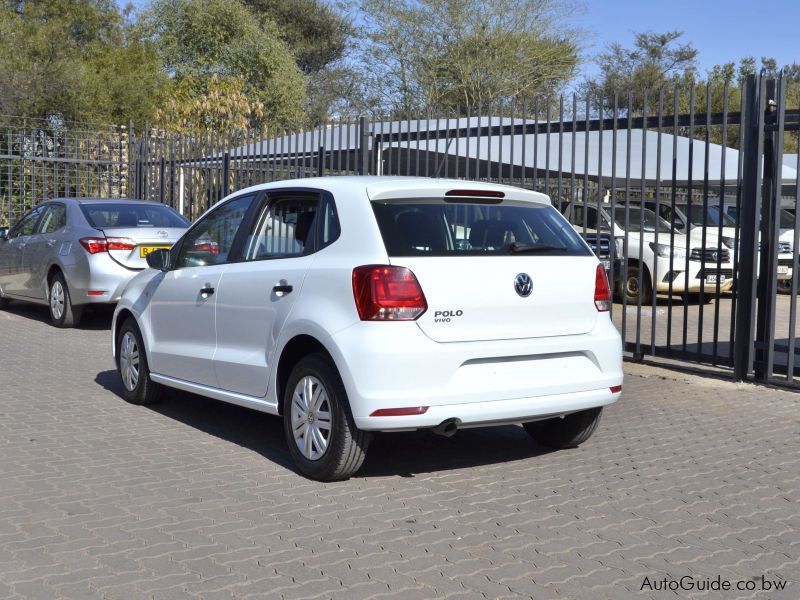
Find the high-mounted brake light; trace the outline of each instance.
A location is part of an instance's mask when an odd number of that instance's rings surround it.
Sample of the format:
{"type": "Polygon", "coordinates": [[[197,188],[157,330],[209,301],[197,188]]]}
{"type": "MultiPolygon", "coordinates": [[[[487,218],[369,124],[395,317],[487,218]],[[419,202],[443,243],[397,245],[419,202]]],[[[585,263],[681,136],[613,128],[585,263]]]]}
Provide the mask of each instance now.
{"type": "Polygon", "coordinates": [[[490,198],[501,199],[505,197],[505,193],[497,190],[475,190],[458,189],[454,190],[451,190],[445,193],[445,197],[461,197],[484,198],[490,198]]]}
{"type": "Polygon", "coordinates": [[[89,237],[79,239],[80,244],[84,247],[89,254],[93,254],[105,252],[112,250],[125,250],[129,251],[135,249],[136,243],[132,240],[128,238],[110,237],[111,238],[89,237]]]}
{"type": "Polygon", "coordinates": [[[381,265],[367,265],[358,267],[353,270],[352,281],[354,297],[359,316],[362,321],[373,320],[386,321],[415,320],[427,310],[427,303],[419,282],[411,271],[404,267],[381,265]]]}
{"type": "Polygon", "coordinates": [[[594,301],[595,306],[598,312],[605,312],[610,310],[612,301],[610,288],[605,270],[602,265],[598,265],[596,271],[594,301]]]}

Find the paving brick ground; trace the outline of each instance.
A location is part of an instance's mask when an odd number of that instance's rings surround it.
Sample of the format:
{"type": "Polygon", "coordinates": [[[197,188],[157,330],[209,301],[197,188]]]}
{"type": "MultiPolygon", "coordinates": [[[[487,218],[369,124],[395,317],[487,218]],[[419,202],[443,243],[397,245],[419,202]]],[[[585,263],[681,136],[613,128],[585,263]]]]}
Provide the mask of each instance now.
{"type": "Polygon", "coordinates": [[[580,449],[550,453],[532,444],[519,426],[463,431],[450,440],[422,433],[384,435],[376,441],[361,474],[345,483],[325,484],[308,481],[293,472],[277,418],[177,392],[152,409],[123,403],[109,353],[108,314],[93,315],[80,330],[56,330],[45,323],[45,310],[16,305],[0,316],[0,598],[379,598],[619,598],[744,597],[800,599],[800,394],[681,375],[629,364],[623,399],[606,413],[598,433],[580,449]],[[646,576],[653,587],[666,577],[747,581],[762,577],[789,583],[783,592],[733,591],[722,593],[640,590],[646,576]]]}

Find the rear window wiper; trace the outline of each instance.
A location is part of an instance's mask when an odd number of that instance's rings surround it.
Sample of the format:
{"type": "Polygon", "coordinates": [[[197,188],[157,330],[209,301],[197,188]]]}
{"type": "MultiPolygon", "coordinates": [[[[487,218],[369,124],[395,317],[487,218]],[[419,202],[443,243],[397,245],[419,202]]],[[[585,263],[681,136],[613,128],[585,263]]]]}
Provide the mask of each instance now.
{"type": "Polygon", "coordinates": [[[532,245],[528,244],[523,244],[514,242],[509,247],[509,253],[516,253],[543,252],[558,250],[567,250],[566,246],[558,246],[542,244],[536,244],[532,245]]]}

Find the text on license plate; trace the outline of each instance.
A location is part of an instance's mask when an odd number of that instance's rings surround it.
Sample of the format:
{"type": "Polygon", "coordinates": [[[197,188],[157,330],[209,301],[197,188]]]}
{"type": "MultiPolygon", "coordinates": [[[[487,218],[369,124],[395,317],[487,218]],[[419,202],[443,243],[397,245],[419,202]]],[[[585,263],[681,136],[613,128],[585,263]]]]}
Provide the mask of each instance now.
{"type": "Polygon", "coordinates": [[[170,246],[158,245],[160,246],[141,246],[139,250],[140,257],[144,258],[150,253],[156,250],[163,249],[170,249],[170,246]]]}
{"type": "Polygon", "coordinates": [[[706,275],[706,283],[711,283],[715,284],[719,282],[720,283],[724,283],[726,279],[725,274],[715,275],[717,274],[706,275]]]}

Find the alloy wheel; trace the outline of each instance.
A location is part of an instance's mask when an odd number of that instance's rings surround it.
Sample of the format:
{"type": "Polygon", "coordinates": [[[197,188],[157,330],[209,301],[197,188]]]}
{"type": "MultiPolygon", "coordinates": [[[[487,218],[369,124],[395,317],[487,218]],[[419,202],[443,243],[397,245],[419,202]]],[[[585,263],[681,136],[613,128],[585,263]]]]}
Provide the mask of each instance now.
{"type": "Polygon", "coordinates": [[[131,332],[127,331],[123,336],[120,345],[119,357],[120,365],[120,372],[124,385],[128,391],[132,391],[136,388],[139,378],[139,352],[137,340],[131,332]]]}
{"type": "Polygon", "coordinates": [[[291,423],[293,435],[298,448],[304,457],[313,461],[320,459],[325,453],[330,439],[331,431],[331,415],[330,404],[327,391],[320,380],[312,376],[304,376],[296,385],[293,393],[291,407],[291,423]]]}
{"type": "Polygon", "coordinates": [[[49,302],[51,311],[53,318],[57,320],[61,319],[64,313],[65,294],[63,286],[59,280],[55,280],[51,286],[49,302]]]}

